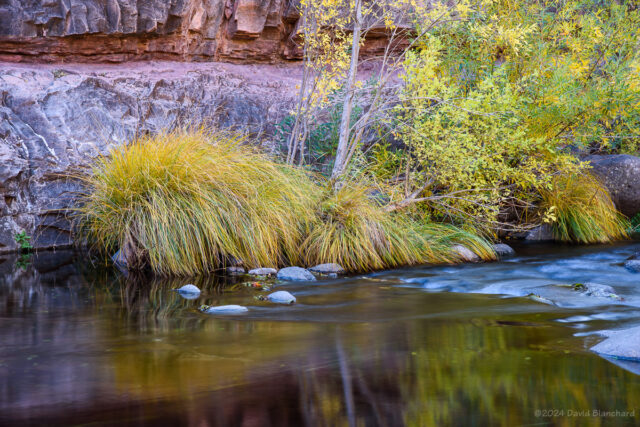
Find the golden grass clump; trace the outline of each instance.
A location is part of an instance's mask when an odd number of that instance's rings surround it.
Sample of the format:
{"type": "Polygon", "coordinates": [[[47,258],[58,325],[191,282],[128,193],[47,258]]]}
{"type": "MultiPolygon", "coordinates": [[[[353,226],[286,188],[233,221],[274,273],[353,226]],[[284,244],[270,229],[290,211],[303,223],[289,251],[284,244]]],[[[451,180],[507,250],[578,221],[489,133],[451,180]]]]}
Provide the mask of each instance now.
{"type": "Polygon", "coordinates": [[[618,212],[608,192],[594,176],[587,173],[582,174],[560,175],[555,178],[550,189],[546,189],[542,191],[543,202],[542,207],[546,212],[552,223],[552,227],[555,238],[561,241],[579,243],[604,243],[626,238],[629,225],[628,220],[618,212]]]}
{"type": "Polygon", "coordinates": [[[229,256],[243,260],[247,266],[263,266],[300,261],[300,246],[307,223],[313,219],[320,189],[300,170],[278,164],[243,143],[243,138],[233,133],[198,130],[169,132],[141,138],[126,146],[114,149],[109,155],[98,159],[91,174],[85,177],[86,191],[82,198],[77,222],[82,233],[89,242],[110,253],[122,247],[132,246],[157,275],[190,275],[209,272],[224,265],[229,256]]]}
{"type": "Polygon", "coordinates": [[[429,263],[449,263],[461,261],[460,256],[450,248],[456,244],[463,244],[486,260],[495,259],[495,253],[489,244],[483,239],[450,226],[427,223],[418,223],[405,214],[386,212],[370,198],[366,187],[346,184],[336,192],[328,191],[320,205],[318,216],[303,244],[306,264],[311,265],[328,262],[340,264],[349,271],[362,271],[407,265],[429,263]]]}
{"type": "Polygon", "coordinates": [[[451,247],[461,243],[485,259],[493,259],[495,255],[490,245],[483,239],[450,226],[418,222],[404,214],[387,212],[372,200],[366,186],[345,184],[338,192],[324,187],[301,169],[277,163],[246,144],[242,137],[230,132],[210,132],[203,130],[182,130],[143,137],[98,159],[89,175],[83,177],[85,186],[75,218],[77,229],[86,242],[108,254],[122,250],[130,267],[135,269],[149,266],[155,274],[167,276],[185,276],[211,272],[226,265],[230,259],[243,260],[245,267],[308,265],[337,262],[349,271],[364,271],[412,264],[462,261],[451,247]]]}

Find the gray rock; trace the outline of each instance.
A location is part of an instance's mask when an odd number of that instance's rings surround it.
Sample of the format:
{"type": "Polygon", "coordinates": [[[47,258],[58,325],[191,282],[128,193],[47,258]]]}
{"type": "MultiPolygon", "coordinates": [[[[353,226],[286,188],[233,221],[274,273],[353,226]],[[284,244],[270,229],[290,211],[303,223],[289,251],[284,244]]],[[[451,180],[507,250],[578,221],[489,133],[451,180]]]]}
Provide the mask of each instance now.
{"type": "Polygon", "coordinates": [[[629,217],[633,216],[640,211],[640,158],[635,156],[621,154],[617,155],[593,155],[587,157],[583,160],[590,161],[593,168],[592,172],[599,178],[610,193],[613,201],[620,212],[629,217]]]}
{"type": "Polygon", "coordinates": [[[529,292],[527,296],[531,299],[542,303],[564,307],[591,307],[603,304],[620,303],[624,300],[616,292],[611,286],[594,283],[577,283],[575,284],[554,284],[534,287],[526,289],[514,289],[514,293],[523,292],[529,292]]]}
{"type": "Polygon", "coordinates": [[[200,294],[201,290],[196,286],[192,284],[187,284],[175,290],[178,292],[182,294],[200,294]]]}
{"type": "Polygon", "coordinates": [[[269,276],[276,275],[278,271],[277,269],[273,268],[256,268],[258,269],[253,269],[248,272],[248,274],[258,276],[269,276]]]}
{"type": "Polygon", "coordinates": [[[452,248],[453,251],[457,253],[461,260],[465,262],[480,262],[481,258],[476,254],[468,248],[462,245],[454,245],[452,248]]]}
{"type": "Polygon", "coordinates": [[[243,306],[237,305],[212,306],[203,305],[200,309],[203,313],[210,314],[238,314],[248,312],[248,308],[243,306]]]}
{"type": "Polygon", "coordinates": [[[286,291],[277,291],[267,296],[267,300],[275,303],[286,304],[293,304],[296,302],[296,298],[290,293],[286,291]]]}
{"type": "Polygon", "coordinates": [[[65,214],[82,188],[80,182],[68,177],[72,172],[85,168],[97,157],[141,134],[153,133],[188,120],[191,124],[208,123],[224,128],[241,127],[249,132],[265,130],[265,150],[275,149],[267,143],[277,124],[293,105],[298,75],[290,69],[271,65],[245,66],[216,63],[203,63],[138,62],[115,67],[100,65],[64,65],[65,74],[61,76],[57,65],[39,65],[35,66],[0,64],[0,253],[17,250],[13,236],[23,230],[32,237],[32,244],[36,249],[65,247],[71,244],[71,226],[65,214]]]}
{"type": "Polygon", "coordinates": [[[242,267],[235,266],[233,267],[227,267],[226,269],[226,273],[230,275],[241,275],[245,273],[245,269],[242,267]]]}
{"type": "Polygon", "coordinates": [[[554,240],[553,232],[551,226],[547,224],[543,224],[530,230],[525,236],[525,240],[534,241],[550,241],[554,240]]]}
{"type": "Polygon", "coordinates": [[[118,270],[124,274],[128,274],[128,263],[126,258],[122,250],[120,248],[115,254],[111,256],[112,261],[114,265],[118,270]]]}
{"type": "Polygon", "coordinates": [[[341,265],[334,263],[325,263],[327,264],[322,264],[309,268],[311,272],[323,274],[330,274],[332,273],[337,274],[341,274],[345,273],[345,269],[341,265]]]}
{"type": "Polygon", "coordinates": [[[608,285],[599,284],[595,283],[577,283],[570,286],[575,291],[579,292],[586,296],[601,298],[607,298],[617,300],[622,300],[615,292],[614,288],[608,285]]]}
{"type": "Polygon", "coordinates": [[[305,269],[297,266],[287,267],[279,270],[277,274],[277,278],[281,280],[288,281],[314,281],[316,280],[315,276],[305,269]]]}
{"type": "Polygon", "coordinates": [[[612,331],[606,331],[601,334],[609,337],[604,340],[590,349],[601,355],[623,360],[635,362],[640,362],[640,326],[628,329],[612,331]]]}
{"type": "Polygon", "coordinates": [[[628,270],[632,272],[636,273],[640,272],[640,260],[634,260],[629,260],[624,263],[624,267],[628,270]]]}
{"type": "Polygon", "coordinates": [[[506,244],[501,243],[493,245],[493,248],[497,255],[502,258],[505,257],[514,256],[516,253],[514,249],[508,245],[506,244]]]}

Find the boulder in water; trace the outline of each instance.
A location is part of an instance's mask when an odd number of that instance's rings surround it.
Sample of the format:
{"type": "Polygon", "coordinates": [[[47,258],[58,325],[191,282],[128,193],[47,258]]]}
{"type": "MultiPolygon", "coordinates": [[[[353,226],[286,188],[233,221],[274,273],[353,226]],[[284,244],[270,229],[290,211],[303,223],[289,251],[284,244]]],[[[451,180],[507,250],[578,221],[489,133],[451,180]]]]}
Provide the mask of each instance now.
{"type": "Polygon", "coordinates": [[[512,256],[516,254],[515,250],[510,246],[506,244],[502,243],[497,244],[493,245],[493,248],[497,255],[501,258],[512,256]]]}
{"type": "Polygon", "coordinates": [[[202,305],[199,310],[204,313],[209,314],[237,314],[247,312],[248,308],[238,305],[211,306],[202,305]]]}
{"type": "Polygon", "coordinates": [[[309,271],[300,267],[294,266],[284,268],[278,271],[277,276],[278,279],[286,281],[314,281],[317,279],[309,271]]]}
{"type": "Polygon", "coordinates": [[[274,268],[257,268],[249,271],[248,274],[256,276],[272,276],[277,274],[278,270],[274,268]]]}
{"type": "Polygon", "coordinates": [[[604,331],[602,334],[608,337],[605,340],[592,347],[591,350],[601,355],[617,359],[634,362],[640,362],[640,325],[634,328],[612,331],[604,331]]]}
{"type": "Polygon", "coordinates": [[[326,264],[321,264],[310,268],[309,270],[314,273],[325,274],[341,274],[345,273],[345,269],[341,265],[334,263],[324,263],[326,264]]]}
{"type": "Polygon", "coordinates": [[[480,262],[481,258],[476,254],[468,248],[462,245],[454,245],[451,250],[455,253],[457,253],[460,259],[465,262],[480,262]]]}
{"type": "Polygon", "coordinates": [[[186,284],[180,288],[176,289],[176,291],[182,294],[200,294],[201,290],[196,286],[192,284],[186,284]]]}
{"type": "Polygon", "coordinates": [[[245,269],[242,267],[236,266],[232,266],[234,267],[227,267],[226,269],[226,273],[230,275],[241,275],[245,273],[245,269]]]}
{"type": "Polygon", "coordinates": [[[624,265],[625,268],[630,271],[636,273],[640,272],[640,260],[634,259],[625,262],[624,265]]]}
{"type": "Polygon", "coordinates": [[[553,232],[551,226],[547,224],[543,224],[530,230],[525,236],[525,240],[534,241],[550,241],[554,240],[553,232]]]}
{"type": "Polygon", "coordinates": [[[296,302],[296,298],[290,293],[286,291],[277,291],[267,296],[267,300],[271,302],[283,304],[293,304],[296,302]]]}

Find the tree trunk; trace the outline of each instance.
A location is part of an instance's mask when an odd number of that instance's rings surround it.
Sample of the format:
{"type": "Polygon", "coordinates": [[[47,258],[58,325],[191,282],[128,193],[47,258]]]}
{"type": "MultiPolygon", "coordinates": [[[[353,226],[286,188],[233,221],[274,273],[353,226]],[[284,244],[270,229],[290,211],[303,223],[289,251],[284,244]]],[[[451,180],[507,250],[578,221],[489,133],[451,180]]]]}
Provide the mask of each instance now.
{"type": "Polygon", "coordinates": [[[352,39],[352,49],[349,73],[345,86],[345,96],[339,132],[339,141],[336,153],[336,157],[333,168],[331,178],[335,186],[339,181],[346,169],[349,151],[350,129],[350,121],[352,112],[359,53],[362,21],[362,13],[361,8],[362,4],[362,0],[355,0],[355,15],[352,39]]]}

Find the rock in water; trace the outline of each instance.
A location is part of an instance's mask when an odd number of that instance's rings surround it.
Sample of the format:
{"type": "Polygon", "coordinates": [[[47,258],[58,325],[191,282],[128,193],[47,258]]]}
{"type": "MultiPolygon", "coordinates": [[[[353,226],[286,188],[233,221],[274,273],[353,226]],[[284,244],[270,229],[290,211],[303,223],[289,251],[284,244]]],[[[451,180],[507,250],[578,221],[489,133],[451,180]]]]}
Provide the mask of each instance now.
{"type": "Polygon", "coordinates": [[[637,273],[640,272],[640,260],[637,260],[633,259],[635,260],[630,260],[625,262],[624,265],[627,270],[637,273]]]}
{"type": "Polygon", "coordinates": [[[276,275],[278,271],[277,269],[273,268],[256,268],[258,269],[253,269],[248,272],[248,274],[258,276],[267,276],[276,275]]]}
{"type": "Polygon", "coordinates": [[[237,305],[212,306],[211,306],[204,305],[200,307],[200,311],[207,314],[237,314],[241,313],[248,312],[248,308],[243,306],[237,305]]]}
{"type": "Polygon", "coordinates": [[[267,300],[271,302],[283,304],[293,304],[296,302],[296,298],[290,293],[286,291],[277,291],[267,296],[267,300]]]}
{"type": "Polygon", "coordinates": [[[514,249],[508,245],[507,244],[499,243],[501,244],[497,244],[493,245],[493,248],[497,255],[502,258],[506,257],[513,256],[516,254],[514,249]]]}
{"type": "Polygon", "coordinates": [[[592,155],[585,158],[584,160],[590,161],[593,168],[592,172],[599,177],[611,195],[613,201],[620,212],[629,217],[633,217],[636,213],[640,212],[640,158],[634,156],[622,154],[616,155],[592,155]]]}
{"type": "Polygon", "coordinates": [[[278,271],[277,276],[278,279],[286,281],[314,281],[317,279],[309,271],[300,267],[294,266],[284,268],[278,271]]]}
{"type": "Polygon", "coordinates": [[[550,241],[554,240],[553,232],[551,227],[547,224],[543,224],[530,230],[525,236],[525,240],[534,241],[550,241]]]}
{"type": "Polygon", "coordinates": [[[481,261],[480,257],[468,248],[462,245],[453,245],[452,250],[457,253],[461,260],[467,262],[479,262],[481,261]]]}
{"type": "Polygon", "coordinates": [[[605,340],[592,347],[591,350],[601,355],[623,360],[636,362],[640,362],[640,326],[628,329],[613,331],[606,331],[602,334],[609,336],[605,340]]]}
{"type": "Polygon", "coordinates": [[[242,267],[236,266],[232,266],[234,267],[227,267],[226,269],[226,273],[230,275],[241,275],[245,273],[245,269],[242,267]]]}
{"type": "Polygon", "coordinates": [[[323,274],[341,274],[345,273],[345,269],[341,265],[334,263],[325,263],[327,264],[322,264],[314,266],[309,269],[311,272],[323,274]]]}
{"type": "Polygon", "coordinates": [[[185,294],[200,294],[201,290],[196,286],[192,284],[187,284],[178,289],[176,289],[177,292],[185,294]]]}

